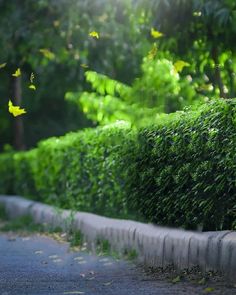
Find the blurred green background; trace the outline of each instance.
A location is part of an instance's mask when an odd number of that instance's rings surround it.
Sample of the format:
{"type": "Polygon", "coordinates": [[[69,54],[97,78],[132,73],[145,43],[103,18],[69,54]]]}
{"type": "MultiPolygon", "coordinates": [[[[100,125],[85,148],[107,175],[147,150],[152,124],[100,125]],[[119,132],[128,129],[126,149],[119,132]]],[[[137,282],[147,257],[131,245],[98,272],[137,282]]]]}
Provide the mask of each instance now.
{"type": "Polygon", "coordinates": [[[152,123],[164,112],[170,113],[193,105],[197,107],[203,102],[219,97],[230,98],[235,96],[236,82],[235,76],[236,68],[235,55],[236,31],[236,5],[234,0],[36,0],[0,0],[0,64],[7,63],[0,71],[0,145],[2,150],[32,148],[41,139],[91,126],[103,125],[118,120],[124,120],[135,126],[152,123]],[[14,118],[8,113],[7,104],[9,99],[27,109],[27,115],[14,118]],[[34,82],[37,91],[29,89],[31,72],[35,75],[34,82]],[[18,67],[22,70],[22,77],[15,79],[12,75],[18,67]],[[99,39],[88,36],[91,31],[98,31],[99,39]],[[182,70],[178,66],[179,60],[186,63],[182,70]]]}

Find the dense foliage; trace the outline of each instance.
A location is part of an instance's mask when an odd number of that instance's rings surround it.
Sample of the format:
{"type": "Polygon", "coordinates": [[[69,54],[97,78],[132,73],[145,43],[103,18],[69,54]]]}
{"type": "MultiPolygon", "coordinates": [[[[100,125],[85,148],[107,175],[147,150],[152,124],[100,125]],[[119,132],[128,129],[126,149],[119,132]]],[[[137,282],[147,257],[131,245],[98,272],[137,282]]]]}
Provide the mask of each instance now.
{"type": "Polygon", "coordinates": [[[60,138],[52,138],[40,143],[38,148],[30,151],[6,154],[0,155],[1,163],[0,174],[4,173],[3,177],[0,181],[2,189],[1,193],[19,193],[26,196],[66,208],[70,208],[99,213],[111,216],[123,216],[127,215],[127,204],[125,184],[126,172],[122,163],[127,155],[127,150],[134,145],[134,134],[128,126],[121,123],[113,126],[95,129],[89,129],[76,133],[72,133],[60,138]]]}
{"type": "Polygon", "coordinates": [[[197,225],[206,229],[228,229],[235,226],[236,190],[236,160],[235,156],[236,138],[236,100],[226,102],[217,101],[201,107],[200,112],[181,113],[174,115],[174,119],[165,124],[144,129],[139,134],[137,156],[133,169],[137,172],[132,179],[132,194],[137,207],[148,220],[159,223],[176,226],[184,226],[188,228],[196,228],[197,225]]]}
{"type": "MultiPolygon", "coordinates": [[[[25,127],[24,136],[20,134],[22,147],[30,147],[35,145],[39,139],[55,135],[60,135],[72,130],[93,125],[92,121],[87,121],[83,114],[81,104],[79,110],[63,99],[66,92],[82,92],[91,90],[84,78],[84,72],[88,70],[98,72],[128,85],[137,86],[132,98],[135,105],[140,102],[139,82],[134,80],[142,74],[142,60],[153,48],[156,42],[158,58],[173,62],[180,59],[188,62],[191,66],[185,70],[185,75],[191,83],[193,89],[179,95],[178,99],[167,97],[167,101],[174,100],[174,105],[163,110],[171,111],[177,108],[182,95],[186,101],[191,101],[192,90],[207,97],[234,97],[236,84],[235,76],[236,66],[235,46],[236,22],[236,3],[231,0],[113,0],[25,0],[24,5],[19,1],[10,1],[0,0],[0,31],[1,35],[0,46],[0,64],[7,63],[6,67],[0,70],[0,93],[1,97],[0,104],[1,113],[0,118],[0,150],[6,142],[13,145],[17,131],[15,122],[22,121],[25,127]],[[5,106],[8,99],[16,100],[11,74],[19,67],[22,71],[21,84],[22,95],[18,100],[28,111],[24,119],[11,120],[5,106]],[[35,82],[37,89],[34,93],[27,88],[31,72],[35,72],[35,82]],[[90,38],[88,34],[92,29],[99,32],[100,39],[90,38]],[[163,33],[162,38],[157,38],[150,33],[152,28],[163,33]]],[[[147,80],[153,87],[152,73],[147,71],[147,80]]],[[[107,96],[107,108],[115,109],[107,96]]],[[[152,94],[152,89],[146,88],[145,94],[152,94]]],[[[138,116],[142,115],[142,107],[136,110],[141,112],[138,116]]],[[[160,103],[159,110],[163,107],[161,98],[160,103]]]]}
{"type": "Polygon", "coordinates": [[[236,100],[216,100],[201,106],[198,111],[185,111],[163,116],[157,125],[137,131],[132,131],[128,125],[118,124],[72,133],[62,137],[49,139],[40,143],[37,149],[27,152],[4,154],[0,155],[0,185],[1,193],[14,193],[26,195],[61,207],[87,211],[118,217],[133,217],[165,225],[180,226],[187,228],[220,229],[233,229],[236,225],[236,217],[235,213],[236,205],[236,164],[235,159],[236,133],[236,100]]]}

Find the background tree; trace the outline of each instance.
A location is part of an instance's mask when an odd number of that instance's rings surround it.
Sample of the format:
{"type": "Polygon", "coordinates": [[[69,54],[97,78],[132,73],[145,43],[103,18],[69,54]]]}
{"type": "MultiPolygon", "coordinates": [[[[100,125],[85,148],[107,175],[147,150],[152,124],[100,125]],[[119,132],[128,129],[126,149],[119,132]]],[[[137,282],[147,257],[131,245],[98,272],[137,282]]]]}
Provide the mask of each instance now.
{"type": "Polygon", "coordinates": [[[161,41],[161,50],[168,50],[177,55],[186,59],[191,63],[193,76],[200,76],[204,74],[213,86],[216,93],[223,97],[231,97],[235,96],[235,51],[234,51],[236,39],[236,2],[229,0],[160,0],[154,1],[152,0],[147,3],[139,0],[138,5],[144,8],[149,17],[150,22],[166,35],[161,41]]]}
{"type": "MultiPolygon", "coordinates": [[[[191,83],[193,90],[209,99],[215,97],[234,97],[236,82],[235,80],[236,62],[235,49],[236,17],[234,1],[228,0],[113,0],[39,0],[9,1],[0,0],[0,54],[1,58],[0,63],[7,62],[7,67],[0,70],[1,85],[0,92],[2,98],[0,102],[1,116],[0,145],[15,143],[16,148],[21,148],[33,146],[42,138],[63,134],[71,130],[96,125],[93,121],[87,120],[83,113],[82,107],[78,108],[64,99],[66,92],[91,91],[91,85],[87,83],[84,74],[88,70],[97,72],[128,85],[138,85],[134,80],[142,76],[142,60],[153,48],[156,42],[158,59],[167,59],[174,64],[178,59],[188,62],[190,66],[184,69],[184,75],[191,83]],[[18,98],[18,103],[22,103],[28,111],[27,115],[14,122],[7,114],[7,102],[15,88],[12,98],[18,98]],[[38,90],[34,91],[28,89],[29,79],[31,72],[35,72],[35,84],[38,90]],[[11,75],[19,66],[22,71],[21,84],[19,79],[12,79],[11,75]],[[23,139],[22,127],[15,128],[15,141],[12,137],[13,122],[21,126],[24,119],[25,135],[23,139]],[[155,38],[151,33],[152,28],[164,34],[162,38],[155,38]],[[94,30],[99,33],[99,39],[90,37],[88,33],[94,30]],[[18,83],[18,87],[13,87],[13,83],[18,83]]],[[[179,96],[192,96],[190,88],[181,87],[187,91],[179,96]]],[[[137,90],[134,99],[139,100],[137,90]]]]}

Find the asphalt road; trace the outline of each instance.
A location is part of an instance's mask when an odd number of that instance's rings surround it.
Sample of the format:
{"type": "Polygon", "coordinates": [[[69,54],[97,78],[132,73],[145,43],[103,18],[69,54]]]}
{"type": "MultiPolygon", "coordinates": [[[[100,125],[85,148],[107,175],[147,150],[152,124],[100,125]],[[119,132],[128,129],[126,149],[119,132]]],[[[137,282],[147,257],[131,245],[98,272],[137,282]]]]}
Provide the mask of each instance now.
{"type": "MultiPolygon", "coordinates": [[[[0,234],[0,295],[29,295],[72,294],[101,295],[177,295],[192,295],[207,294],[206,286],[182,282],[174,284],[167,280],[159,279],[145,273],[142,269],[129,262],[120,260],[110,257],[101,257],[89,254],[84,251],[76,252],[72,252],[69,247],[68,243],[59,243],[51,238],[37,235],[26,237],[14,236],[7,234],[0,234]]],[[[228,289],[223,288],[217,288],[208,294],[217,294],[231,295],[236,294],[236,289],[228,289]]]]}

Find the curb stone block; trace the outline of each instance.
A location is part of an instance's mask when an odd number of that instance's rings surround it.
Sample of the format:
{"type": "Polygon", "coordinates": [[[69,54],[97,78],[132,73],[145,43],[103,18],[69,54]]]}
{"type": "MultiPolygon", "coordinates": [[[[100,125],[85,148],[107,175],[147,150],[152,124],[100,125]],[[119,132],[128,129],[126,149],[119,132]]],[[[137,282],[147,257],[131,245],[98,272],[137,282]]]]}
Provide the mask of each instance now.
{"type": "Polygon", "coordinates": [[[126,220],[120,220],[104,217],[89,213],[79,212],[73,212],[69,210],[56,210],[54,207],[15,196],[0,196],[0,204],[4,205],[10,218],[14,218],[25,215],[30,214],[35,222],[55,227],[60,227],[64,230],[74,229],[81,231],[87,242],[94,250],[97,239],[108,240],[112,248],[121,252],[125,250],[136,250],[138,256],[138,260],[148,266],[159,267],[165,267],[172,265],[178,270],[189,269],[195,267],[199,267],[203,273],[206,271],[218,271],[225,275],[230,281],[236,283],[236,231],[229,231],[207,232],[202,233],[180,229],[174,229],[147,224],[126,220]]]}
{"type": "Polygon", "coordinates": [[[220,264],[219,268],[223,273],[227,273],[231,281],[236,282],[236,232],[234,231],[235,232],[230,232],[223,237],[221,241],[220,254],[220,264]]]}
{"type": "Polygon", "coordinates": [[[230,232],[231,231],[223,231],[221,232],[211,232],[209,237],[208,235],[208,241],[206,257],[207,262],[206,267],[206,271],[211,270],[215,270],[219,269],[219,260],[221,255],[220,253],[220,249],[221,241],[224,236],[230,232]]]}

